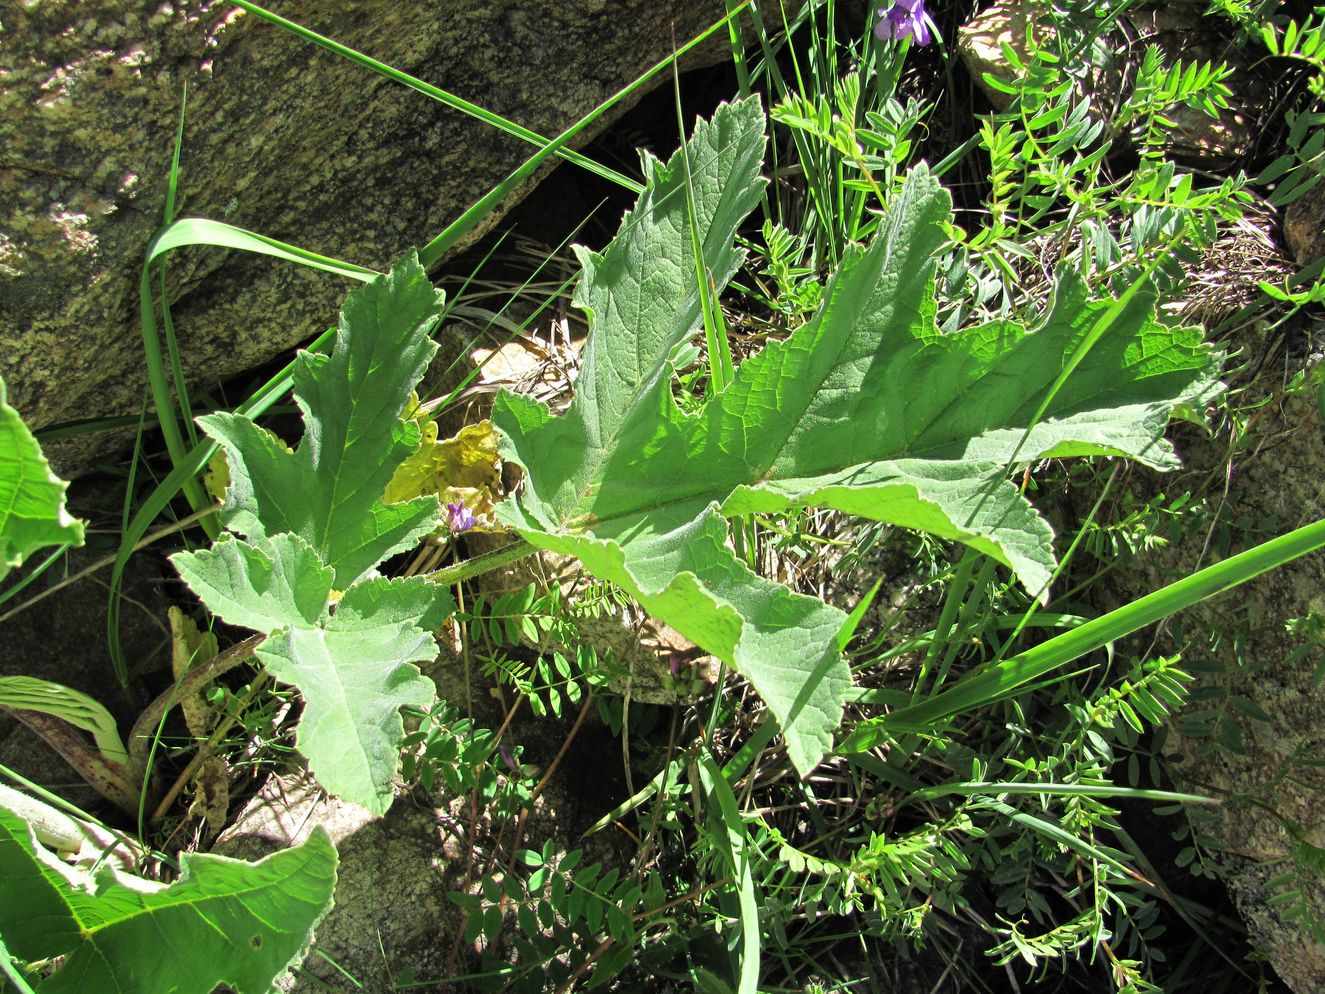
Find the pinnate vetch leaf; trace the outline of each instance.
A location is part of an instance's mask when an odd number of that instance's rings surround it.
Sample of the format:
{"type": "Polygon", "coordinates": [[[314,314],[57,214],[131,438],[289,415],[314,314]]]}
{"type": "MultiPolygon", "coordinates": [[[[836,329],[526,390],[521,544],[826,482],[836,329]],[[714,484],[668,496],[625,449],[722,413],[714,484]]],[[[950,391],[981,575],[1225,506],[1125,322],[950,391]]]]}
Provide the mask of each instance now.
{"type": "MultiPolygon", "coordinates": [[[[1010,469],[1050,456],[1119,455],[1167,469],[1176,463],[1162,432],[1176,405],[1201,406],[1216,389],[1217,358],[1192,329],[1170,328],[1154,320],[1154,293],[1144,288],[1118,303],[1091,301],[1076,276],[1063,271],[1047,314],[1033,333],[1011,319],[943,335],[935,325],[934,265],[950,215],[950,197],[923,166],[911,172],[868,248],[849,248],[812,320],[742,364],[733,383],[691,415],[673,402],[666,356],[695,333],[699,309],[684,281],[695,270],[680,221],[678,159],[664,166],[648,161],[648,189],[602,256],[580,253],[586,267],[577,299],[589,312],[591,328],[573,403],[561,417],[529,398],[500,395],[492,421],[505,438],[502,454],[528,470],[525,492],[502,508],[503,518],[536,546],[579,556],[594,573],[623,585],[651,612],[747,676],[781,724],[791,759],[805,773],[824,755],[839,720],[849,675],[835,645],[843,613],[750,573],[729,550],[724,516],[816,505],[893,523],[964,543],[1008,565],[1027,588],[1039,593],[1053,570],[1052,531],[1007,478],[1010,469]],[[617,278],[647,253],[647,280],[617,278]]],[[[706,264],[716,278],[731,271],[730,245],[740,218],[730,190],[755,190],[764,137],[758,104],[753,100],[722,107],[688,144],[706,264]]]]}
{"type": "Polygon", "coordinates": [[[205,854],[183,854],[181,879],[166,887],[125,879],[106,866],[92,876],[60,862],[35,843],[29,826],[13,812],[0,808],[0,927],[10,954],[28,962],[67,957],[55,972],[35,985],[40,994],[84,994],[90,992],[208,994],[224,983],[240,994],[266,994],[275,978],[304,954],[313,930],[331,906],[336,877],[337,852],[321,828],[316,828],[306,843],[251,863],[205,854]]]}

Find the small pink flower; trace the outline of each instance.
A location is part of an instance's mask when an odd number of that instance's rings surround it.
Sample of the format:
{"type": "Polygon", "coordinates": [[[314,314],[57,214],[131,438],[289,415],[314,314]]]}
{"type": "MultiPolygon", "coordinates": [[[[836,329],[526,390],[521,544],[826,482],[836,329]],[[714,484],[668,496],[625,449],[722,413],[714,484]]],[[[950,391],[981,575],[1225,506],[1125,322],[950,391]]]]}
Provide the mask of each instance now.
{"type": "Polygon", "coordinates": [[[881,7],[877,9],[879,19],[874,28],[875,35],[881,40],[901,40],[912,37],[917,45],[927,45],[934,39],[930,26],[930,20],[924,6],[924,0],[895,0],[890,7],[881,7]]]}
{"type": "Polygon", "coordinates": [[[450,529],[453,533],[459,533],[472,529],[475,524],[475,518],[472,512],[462,503],[452,503],[448,502],[446,506],[448,511],[448,522],[450,529]]]}

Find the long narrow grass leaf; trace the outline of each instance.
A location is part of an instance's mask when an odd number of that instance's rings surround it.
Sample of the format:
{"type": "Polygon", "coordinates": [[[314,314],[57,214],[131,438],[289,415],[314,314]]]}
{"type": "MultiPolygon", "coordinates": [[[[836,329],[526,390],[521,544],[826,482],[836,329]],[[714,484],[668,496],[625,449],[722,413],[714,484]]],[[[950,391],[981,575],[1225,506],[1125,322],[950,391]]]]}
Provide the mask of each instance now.
{"type": "Polygon", "coordinates": [[[761,935],[758,910],[759,906],[755,890],[751,862],[750,841],[731,786],[712,757],[706,753],[699,759],[699,772],[704,788],[715,808],[711,813],[716,839],[737,883],[741,948],[737,994],[757,994],[761,957],[761,935]]]}
{"type": "MultiPolygon", "coordinates": [[[[171,499],[183,491],[195,511],[203,511],[211,503],[196,478],[216,449],[215,443],[203,443],[189,447],[174,415],[151,291],[150,276],[152,264],[168,252],[181,247],[200,245],[236,249],[270,256],[366,282],[378,275],[372,270],[328,257],[228,224],[204,218],[182,218],[162,228],[154,237],[145,254],[140,283],[140,317],[153,403],[173,469],[139,509],[123,534],[111,577],[108,616],[108,644],[114,671],[122,684],[127,683],[127,669],[119,637],[119,593],[124,569],[133,549],[171,499]]],[[[239,411],[255,417],[288,389],[292,362],[239,411]]],[[[327,331],[313,344],[313,349],[329,340],[333,330],[327,331]]]]}
{"type": "MultiPolygon", "coordinates": [[[[456,245],[502,202],[507,199],[551,157],[560,153],[570,141],[586,127],[620,102],[639,90],[647,81],[706,40],[748,4],[750,0],[746,0],[725,18],[715,23],[671,55],[652,66],[635,80],[612,95],[548,143],[468,209],[419,251],[419,259],[428,268],[456,245]]],[[[644,189],[638,184],[633,185],[636,192],[644,189]]]]}
{"type": "MultiPolygon", "coordinates": [[[[526,142],[543,147],[549,146],[552,142],[533,131],[447,91],[394,68],[263,8],[246,0],[235,0],[235,5],[276,26],[381,75],[526,142]]],[[[554,154],[599,176],[636,193],[642,188],[636,181],[573,150],[557,147],[554,154]]]]}
{"type": "Polygon", "coordinates": [[[962,783],[946,783],[920,789],[913,792],[904,800],[905,805],[952,795],[971,797],[981,796],[1018,795],[1116,797],[1134,800],[1210,805],[1220,803],[1217,799],[1195,794],[1162,790],[1124,787],[1112,784],[1093,784],[1042,782],[966,782],[962,783]]]}
{"type": "Polygon", "coordinates": [[[1023,686],[1068,664],[1090,652],[1193,605],[1206,600],[1291,561],[1325,547],[1325,518],[1217,563],[1017,655],[965,677],[945,692],[861,725],[838,749],[842,752],[853,752],[877,746],[892,732],[905,729],[929,729],[954,715],[1016,695],[1023,686]]]}
{"type": "MultiPolygon", "coordinates": [[[[167,259],[163,255],[156,262],[160,285],[162,324],[165,335],[167,351],[178,404],[189,445],[197,445],[197,437],[182,359],[175,334],[169,302],[167,278],[167,259]]],[[[169,226],[176,218],[176,207],[187,104],[187,82],[182,86],[181,103],[167,183],[167,196],[163,216],[165,225],[169,226]]]]}

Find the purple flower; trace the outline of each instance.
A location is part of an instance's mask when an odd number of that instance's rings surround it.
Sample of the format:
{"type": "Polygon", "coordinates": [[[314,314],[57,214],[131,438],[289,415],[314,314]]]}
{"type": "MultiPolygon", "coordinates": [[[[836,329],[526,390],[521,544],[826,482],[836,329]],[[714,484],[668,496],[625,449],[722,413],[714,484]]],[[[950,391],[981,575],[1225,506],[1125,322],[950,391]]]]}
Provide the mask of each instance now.
{"type": "Polygon", "coordinates": [[[934,39],[930,29],[928,16],[924,7],[924,0],[895,0],[890,7],[881,7],[877,9],[879,19],[874,28],[875,35],[881,40],[901,40],[912,37],[917,45],[927,45],[934,39]]]}
{"type": "Polygon", "coordinates": [[[448,502],[446,506],[448,511],[448,521],[450,529],[454,534],[466,531],[474,527],[475,523],[475,518],[472,512],[462,503],[452,503],[448,502]]]}

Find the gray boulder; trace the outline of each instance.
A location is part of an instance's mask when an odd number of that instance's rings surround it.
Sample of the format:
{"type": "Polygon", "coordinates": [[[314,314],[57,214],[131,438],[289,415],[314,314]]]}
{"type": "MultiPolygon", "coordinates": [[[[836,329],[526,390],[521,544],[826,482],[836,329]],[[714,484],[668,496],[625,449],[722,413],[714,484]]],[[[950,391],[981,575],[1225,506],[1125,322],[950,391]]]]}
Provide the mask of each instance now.
{"type": "MultiPolygon", "coordinates": [[[[188,88],[179,212],[218,219],[379,271],[406,248],[426,242],[533,153],[535,148],[215,0],[105,0],[95,4],[12,4],[0,16],[0,366],[12,403],[35,428],[90,417],[137,414],[148,395],[137,305],[143,252],[163,217],[170,157],[184,89],[188,88]]],[[[548,136],[565,128],[724,13],[723,0],[697,0],[660,4],[644,0],[527,0],[340,4],[313,0],[271,5],[304,25],[548,136]]],[[[189,249],[171,255],[170,299],[189,380],[203,389],[266,361],[331,325],[347,282],[284,262],[237,252],[189,249]]],[[[53,447],[55,469],[69,476],[85,469],[103,443],[86,439],[53,447]]],[[[726,58],[726,32],[717,32],[702,59],[726,58]]]]}
{"type": "MultiPolygon", "coordinates": [[[[1325,631],[1325,558],[1317,551],[1186,614],[1184,631],[1216,633],[1216,644],[1191,646],[1189,658],[1217,662],[1220,673],[1201,677],[1207,697],[1194,706],[1196,722],[1178,722],[1178,729],[1203,734],[1180,741],[1185,760],[1181,773],[1192,787],[1223,800],[1209,831],[1218,846],[1214,852],[1252,940],[1295,994],[1315,994],[1325,989],[1325,792],[1325,773],[1318,762],[1325,746],[1325,700],[1316,675],[1325,631]]],[[[1235,551],[1325,517],[1320,475],[1325,462],[1325,427],[1313,390],[1288,396],[1277,385],[1243,449],[1234,456],[1229,501],[1225,517],[1235,551]]],[[[1187,547],[1186,562],[1192,563],[1193,546],[1187,547]]]]}

